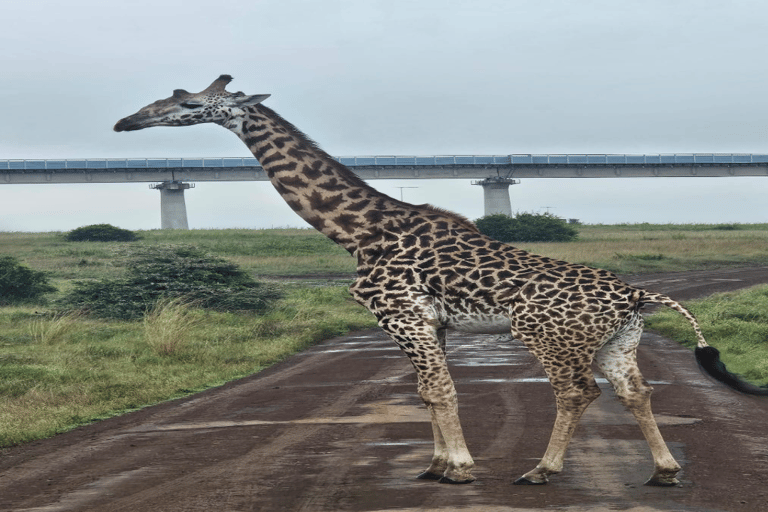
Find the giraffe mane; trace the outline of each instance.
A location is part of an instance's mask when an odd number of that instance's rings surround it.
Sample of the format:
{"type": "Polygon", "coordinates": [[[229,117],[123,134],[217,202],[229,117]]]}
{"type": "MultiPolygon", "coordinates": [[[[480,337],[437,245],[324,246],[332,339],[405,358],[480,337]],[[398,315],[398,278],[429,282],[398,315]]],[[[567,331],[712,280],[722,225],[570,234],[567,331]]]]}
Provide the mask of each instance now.
{"type": "Polygon", "coordinates": [[[475,232],[479,232],[475,224],[464,216],[454,212],[428,204],[416,205],[398,200],[377,190],[326,152],[312,139],[290,122],[268,107],[260,104],[253,108],[264,111],[272,118],[277,120],[295,139],[300,141],[308,149],[319,154],[341,174],[345,176],[352,185],[371,191],[376,195],[382,195],[400,206],[420,210],[425,210],[429,213],[435,213],[448,218],[466,229],[475,232]]]}
{"type": "Polygon", "coordinates": [[[422,205],[422,207],[431,211],[451,218],[459,224],[468,229],[475,232],[480,232],[475,224],[475,223],[465,216],[449,210],[429,204],[422,205]]]}

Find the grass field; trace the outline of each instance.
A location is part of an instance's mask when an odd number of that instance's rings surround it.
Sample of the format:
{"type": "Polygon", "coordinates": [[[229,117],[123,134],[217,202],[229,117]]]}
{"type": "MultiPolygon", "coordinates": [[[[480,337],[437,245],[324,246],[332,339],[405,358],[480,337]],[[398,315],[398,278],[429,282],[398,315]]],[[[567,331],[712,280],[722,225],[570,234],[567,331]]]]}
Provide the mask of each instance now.
{"type": "MultiPolygon", "coordinates": [[[[721,266],[768,263],[768,224],[732,225],[635,225],[595,225],[579,226],[579,241],[564,243],[522,243],[520,247],[534,253],[623,273],[684,270],[721,266]]],[[[348,253],[316,231],[307,229],[248,230],[229,230],[141,231],[142,240],[135,245],[184,244],[195,245],[218,256],[224,257],[259,276],[353,275],[356,262],[348,253]]],[[[0,253],[18,257],[34,269],[48,271],[57,280],[87,279],[118,275],[132,244],[92,242],[65,242],[60,233],[0,233],[0,253]]]]}
{"type": "Polygon", "coordinates": [[[572,243],[524,244],[520,247],[531,252],[624,274],[632,273],[677,271],[750,264],[765,264],[768,260],[768,224],[738,225],[665,225],[633,224],[635,225],[583,226],[579,227],[579,241],[572,243]]]}
{"type": "MultiPolygon", "coordinates": [[[[124,272],[127,259],[136,247],[180,244],[196,246],[235,263],[260,278],[280,281],[286,296],[266,315],[205,312],[180,303],[167,303],[139,322],[108,321],[85,317],[53,315],[45,304],[0,308],[0,446],[7,446],[51,435],[94,420],[210,387],[257,371],[317,341],[355,329],[375,326],[373,317],[350,299],[345,286],[352,279],[355,259],[314,230],[288,229],[284,230],[208,230],[139,232],[143,239],[134,243],[65,242],[60,233],[0,233],[0,254],[15,256],[34,269],[46,271],[61,295],[72,287],[73,281],[118,277],[124,272]],[[313,281],[291,282],[286,276],[319,276],[313,281]]],[[[580,241],[568,243],[524,244],[520,247],[539,254],[625,273],[672,271],[731,265],[768,264],[768,225],[664,225],[580,226],[580,241]]],[[[744,367],[724,353],[725,362],[758,382],[766,379],[763,353],[751,351],[768,345],[765,335],[751,334],[733,343],[732,353],[743,352],[744,367]]],[[[722,309],[734,318],[745,315],[765,325],[765,318],[742,312],[748,304],[730,303],[722,309]]],[[[721,349],[720,335],[732,328],[706,327],[706,313],[702,313],[706,337],[721,349]]],[[[667,320],[662,321],[652,327],[667,330],[667,320]]]]}
{"type": "Polygon", "coordinates": [[[182,304],[171,304],[147,316],[143,322],[110,321],[74,316],[50,317],[38,314],[39,308],[19,307],[0,307],[0,447],[48,436],[94,420],[210,387],[256,372],[323,339],[375,325],[373,317],[355,303],[342,286],[309,288],[287,287],[285,298],[267,315],[221,313],[188,308],[182,304]]]}

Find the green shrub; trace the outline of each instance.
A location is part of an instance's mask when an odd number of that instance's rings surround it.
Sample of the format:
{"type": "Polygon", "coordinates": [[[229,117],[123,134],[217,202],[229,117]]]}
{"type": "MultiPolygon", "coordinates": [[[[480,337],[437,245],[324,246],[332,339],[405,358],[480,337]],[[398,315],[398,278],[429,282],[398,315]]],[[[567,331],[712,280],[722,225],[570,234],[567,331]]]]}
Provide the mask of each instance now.
{"type": "Polygon", "coordinates": [[[739,228],[738,224],[718,224],[720,225],[716,225],[712,228],[715,230],[730,231],[738,230],[739,228]]]}
{"type": "Polygon", "coordinates": [[[65,235],[65,240],[74,242],[89,241],[108,242],[117,241],[126,242],[135,241],[140,238],[132,231],[116,227],[109,224],[98,224],[94,225],[84,226],[73,230],[65,235]]]}
{"type": "Polygon", "coordinates": [[[650,253],[632,254],[616,253],[615,258],[620,260],[639,261],[660,261],[666,258],[663,254],[659,253],[650,253]]]}
{"type": "Polygon", "coordinates": [[[63,298],[60,305],[65,309],[80,310],[104,318],[127,319],[139,319],[162,298],[180,298],[204,308],[222,311],[237,311],[242,310],[265,311],[272,302],[280,297],[281,293],[276,287],[256,282],[244,271],[223,259],[206,255],[197,248],[188,246],[146,247],[127,264],[127,276],[121,279],[103,279],[99,281],[78,282],[70,293],[63,298]]]}
{"type": "Polygon", "coordinates": [[[549,213],[539,214],[521,212],[512,217],[502,214],[496,214],[485,216],[475,221],[480,232],[497,240],[503,242],[562,242],[575,240],[578,235],[578,230],[563,220],[549,213]]]}
{"type": "Polygon", "coordinates": [[[57,290],[49,284],[47,275],[43,272],[34,270],[20,263],[14,256],[0,256],[0,305],[28,303],[40,299],[43,294],[57,290]]]}

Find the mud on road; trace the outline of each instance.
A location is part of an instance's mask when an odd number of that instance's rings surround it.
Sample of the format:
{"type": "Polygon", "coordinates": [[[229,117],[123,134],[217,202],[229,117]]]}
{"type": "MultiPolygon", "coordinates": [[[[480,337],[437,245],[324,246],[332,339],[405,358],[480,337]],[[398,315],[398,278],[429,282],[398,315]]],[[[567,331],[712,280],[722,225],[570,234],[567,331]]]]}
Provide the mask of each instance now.
{"type": "MultiPolygon", "coordinates": [[[[431,459],[432,437],[428,414],[417,396],[414,372],[397,347],[376,330],[326,341],[259,374],[205,392],[90,425],[56,437],[3,451],[0,457],[0,511],[300,511],[457,510],[497,512],[519,510],[768,511],[768,400],[739,395],[701,375],[690,351],[656,335],[645,333],[639,351],[640,367],[654,387],[653,406],[662,434],[682,467],[680,487],[656,488],[641,485],[652,472],[651,455],[634,420],[616,401],[605,379],[597,380],[604,394],[588,409],[571,443],[564,470],[545,486],[512,486],[513,481],[536,464],[544,452],[554,419],[554,398],[541,368],[521,344],[506,337],[450,334],[448,339],[450,368],[459,394],[460,412],[468,444],[476,462],[477,483],[457,487],[414,479],[431,459]]],[[[624,277],[628,281],[682,300],[768,282],[768,267],[624,277]]]]}

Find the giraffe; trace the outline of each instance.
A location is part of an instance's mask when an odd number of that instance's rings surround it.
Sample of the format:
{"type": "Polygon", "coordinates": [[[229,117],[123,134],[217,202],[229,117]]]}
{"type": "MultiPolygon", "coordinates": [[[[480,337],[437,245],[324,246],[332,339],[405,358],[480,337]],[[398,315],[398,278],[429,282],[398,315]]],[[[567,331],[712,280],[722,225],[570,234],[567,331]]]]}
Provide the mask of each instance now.
{"type": "Polygon", "coordinates": [[[234,132],[257,158],[279,194],[300,217],[357,258],[357,277],[349,289],[354,298],[372,312],[381,327],[410,359],[418,378],[418,392],[431,416],[435,450],[430,465],[417,478],[455,484],[473,482],[473,462],[459,422],[457,394],[446,363],[446,332],[450,329],[479,333],[511,333],[541,362],[555,394],[556,418],[546,452],[537,466],[516,480],[515,484],[546,484],[550,476],[561,471],[568,443],[585,408],[601,394],[591,369],[594,362],[612,385],[619,400],[633,413],[650,447],[655,468],[646,485],[675,486],[680,468],[664,442],[649,406],[652,387],[643,379],[636,362],[636,350],[643,327],[641,306],[655,302],[677,310],[692,324],[698,340],[695,355],[703,371],[740,392],[768,396],[768,389],[755,387],[729,372],[720,361],[718,351],[707,344],[692,313],[667,296],[628,285],[610,272],[535,255],[482,235],[471,221],[457,214],[428,205],[412,205],[376,191],[262,102],[269,96],[227,92],[226,87],[233,77],[223,74],[199,94],[177,89],[170,98],[160,100],[119,121],[113,129],[119,132],[158,126],[183,126],[214,122],[234,132]]]}

